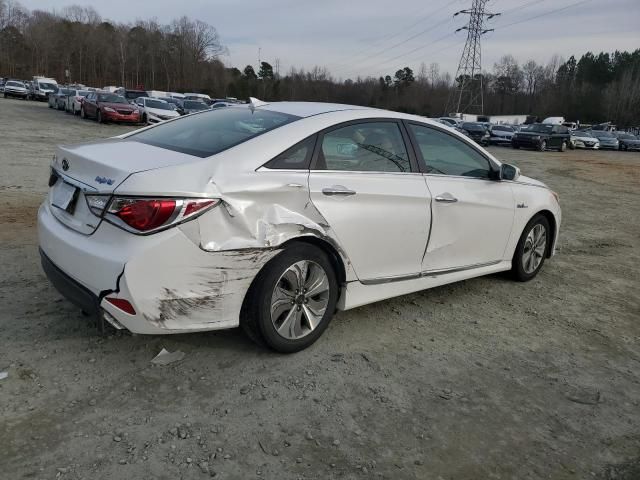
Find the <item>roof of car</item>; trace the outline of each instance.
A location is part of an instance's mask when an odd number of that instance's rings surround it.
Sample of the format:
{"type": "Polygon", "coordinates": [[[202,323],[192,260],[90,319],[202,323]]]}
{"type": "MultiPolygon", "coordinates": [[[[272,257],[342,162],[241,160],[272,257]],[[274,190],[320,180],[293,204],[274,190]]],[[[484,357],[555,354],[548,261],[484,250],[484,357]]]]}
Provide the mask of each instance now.
{"type": "Polygon", "coordinates": [[[274,102],[258,107],[259,108],[302,117],[307,117],[330,112],[349,110],[373,110],[372,108],[359,106],[332,103],[314,102],[274,102]]]}

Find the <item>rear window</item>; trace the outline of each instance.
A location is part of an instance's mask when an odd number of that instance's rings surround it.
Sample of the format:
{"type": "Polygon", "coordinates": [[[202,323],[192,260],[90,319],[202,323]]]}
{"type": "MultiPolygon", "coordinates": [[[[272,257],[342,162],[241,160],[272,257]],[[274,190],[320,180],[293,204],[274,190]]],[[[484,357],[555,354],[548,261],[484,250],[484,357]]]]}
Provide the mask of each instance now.
{"type": "Polygon", "coordinates": [[[463,129],[468,130],[481,131],[486,129],[482,124],[474,123],[464,123],[462,126],[463,129]]]}
{"type": "Polygon", "coordinates": [[[256,110],[252,112],[248,107],[235,107],[215,110],[191,116],[186,116],[178,120],[159,125],[153,128],[131,135],[128,139],[171,150],[204,158],[218,153],[274,129],[292,122],[301,118],[292,115],[264,110],[256,110]]]}

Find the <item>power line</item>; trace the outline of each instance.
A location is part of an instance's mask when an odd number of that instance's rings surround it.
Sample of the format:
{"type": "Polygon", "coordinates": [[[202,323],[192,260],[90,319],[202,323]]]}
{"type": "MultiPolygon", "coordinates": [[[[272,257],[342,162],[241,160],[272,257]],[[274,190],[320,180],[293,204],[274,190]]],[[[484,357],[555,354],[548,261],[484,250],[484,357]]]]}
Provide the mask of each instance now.
{"type": "MultiPolygon", "coordinates": [[[[429,12],[427,15],[422,16],[416,21],[396,32],[389,35],[384,35],[373,42],[377,44],[385,40],[390,40],[399,36],[407,32],[407,31],[420,24],[427,18],[436,14],[460,0],[452,0],[434,11],[429,12]]],[[[357,57],[364,53],[376,48],[378,45],[370,45],[353,54],[352,57],[357,57]]],[[[342,61],[335,63],[329,64],[329,67],[340,68],[349,64],[350,60],[346,61],[342,61]]],[[[424,12],[427,9],[421,9],[420,13],[424,12]]]]}
{"type": "Polygon", "coordinates": [[[527,22],[544,16],[563,11],[576,6],[590,2],[592,0],[582,0],[572,4],[559,8],[548,11],[534,16],[510,23],[502,25],[496,25],[495,28],[499,29],[503,29],[511,26],[527,22]]]}
{"type": "MultiPolygon", "coordinates": [[[[361,64],[379,55],[404,44],[428,32],[433,30],[449,21],[451,19],[447,18],[441,21],[434,24],[402,41],[395,44],[391,46],[385,48],[354,63],[349,65],[349,67],[353,67],[361,64]]],[[[344,71],[344,68],[340,68],[336,71],[344,71]]],[[[417,48],[424,48],[422,46],[417,48]]]]}

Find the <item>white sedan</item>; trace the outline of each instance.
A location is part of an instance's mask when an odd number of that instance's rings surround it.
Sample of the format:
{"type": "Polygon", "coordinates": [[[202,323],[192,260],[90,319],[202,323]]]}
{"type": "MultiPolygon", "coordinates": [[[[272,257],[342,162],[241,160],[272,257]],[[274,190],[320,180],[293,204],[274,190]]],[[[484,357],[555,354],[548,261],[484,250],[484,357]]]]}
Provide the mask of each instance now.
{"type": "Polygon", "coordinates": [[[140,97],[134,102],[139,106],[142,113],[142,122],[146,124],[153,124],[180,117],[180,115],[172,103],[170,103],[161,99],[146,97],[140,97]]]}
{"type": "Polygon", "coordinates": [[[312,344],[326,328],[336,309],[345,310],[389,298],[478,276],[509,270],[518,282],[533,279],[554,251],[562,216],[557,195],[539,181],[520,175],[518,168],[500,162],[468,138],[436,122],[417,116],[356,106],[299,102],[265,103],[252,99],[251,103],[194,114],[103,141],[58,147],[51,164],[50,193],[37,214],[42,264],[54,287],[83,310],[120,329],[147,334],[193,332],[242,326],[250,337],[281,352],[297,351],[312,344]]]}
{"type": "Polygon", "coordinates": [[[600,149],[600,143],[599,139],[594,137],[586,131],[575,130],[570,133],[570,147],[573,149],[577,148],[592,149],[600,149]]]}

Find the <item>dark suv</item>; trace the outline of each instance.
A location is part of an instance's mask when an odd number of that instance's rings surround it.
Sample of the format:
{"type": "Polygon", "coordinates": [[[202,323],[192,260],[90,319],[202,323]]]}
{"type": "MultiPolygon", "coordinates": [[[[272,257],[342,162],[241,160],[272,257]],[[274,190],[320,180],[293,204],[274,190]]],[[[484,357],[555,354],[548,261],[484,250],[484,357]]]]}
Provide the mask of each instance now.
{"type": "Polygon", "coordinates": [[[564,152],[570,144],[570,133],[568,127],[561,125],[557,125],[537,123],[522,128],[520,131],[514,134],[511,140],[512,147],[517,149],[521,147],[526,148],[532,148],[541,151],[549,149],[557,149],[564,152]]]}

